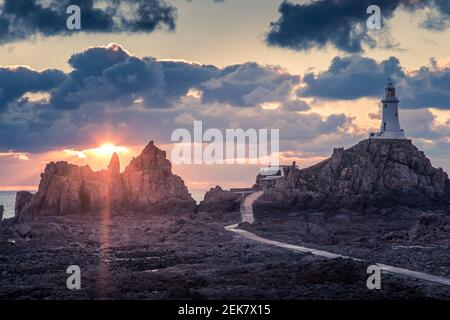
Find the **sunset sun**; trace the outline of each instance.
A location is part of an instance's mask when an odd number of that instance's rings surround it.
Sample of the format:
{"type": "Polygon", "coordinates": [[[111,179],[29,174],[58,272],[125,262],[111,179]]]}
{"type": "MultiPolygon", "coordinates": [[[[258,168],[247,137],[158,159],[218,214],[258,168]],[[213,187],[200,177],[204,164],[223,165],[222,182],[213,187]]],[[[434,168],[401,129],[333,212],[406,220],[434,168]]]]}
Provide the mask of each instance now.
{"type": "Polygon", "coordinates": [[[111,156],[114,152],[119,153],[127,153],[129,149],[123,146],[117,146],[111,143],[104,143],[99,147],[92,150],[96,155],[101,156],[111,156]]]}

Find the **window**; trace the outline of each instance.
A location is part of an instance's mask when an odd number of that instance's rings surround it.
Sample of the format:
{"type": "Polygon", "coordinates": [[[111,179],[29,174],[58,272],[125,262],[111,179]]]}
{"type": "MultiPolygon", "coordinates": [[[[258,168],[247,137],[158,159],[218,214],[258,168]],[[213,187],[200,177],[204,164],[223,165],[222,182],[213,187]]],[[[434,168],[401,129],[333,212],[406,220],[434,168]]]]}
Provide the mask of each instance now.
{"type": "Polygon", "coordinates": [[[398,118],[398,113],[395,113],[395,117],[398,118]]]}
{"type": "Polygon", "coordinates": [[[387,108],[387,104],[384,104],[384,108],[387,108]]]}

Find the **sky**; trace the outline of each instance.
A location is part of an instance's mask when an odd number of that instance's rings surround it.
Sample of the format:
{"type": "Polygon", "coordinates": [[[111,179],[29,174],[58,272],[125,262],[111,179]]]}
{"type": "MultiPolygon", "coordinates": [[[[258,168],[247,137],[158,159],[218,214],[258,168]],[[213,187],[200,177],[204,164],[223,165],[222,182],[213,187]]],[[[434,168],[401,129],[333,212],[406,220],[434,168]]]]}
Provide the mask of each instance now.
{"type": "MultiPolygon", "coordinates": [[[[254,0],[142,0],[112,1],[0,0],[0,189],[34,189],[39,182],[39,177],[48,162],[61,160],[81,165],[89,164],[95,171],[105,168],[113,151],[118,152],[122,168],[151,140],[171,155],[171,134],[177,127],[192,130],[194,120],[202,121],[204,128],[280,129],[280,162],[287,164],[297,161],[300,167],[306,167],[327,158],[336,147],[349,147],[368,137],[369,132],[378,130],[380,125],[380,103],[388,77],[395,79],[400,103],[400,121],[407,135],[431,160],[434,166],[450,171],[450,2],[443,0],[330,0],[308,1],[254,0]],[[367,27],[367,6],[377,4],[381,8],[382,29],[373,31],[367,27]],[[68,30],[66,9],[71,3],[81,7],[81,30],[68,30]]],[[[182,177],[190,189],[204,189],[219,185],[226,188],[250,186],[254,181],[260,165],[174,165],[173,170],[182,177]]]]}

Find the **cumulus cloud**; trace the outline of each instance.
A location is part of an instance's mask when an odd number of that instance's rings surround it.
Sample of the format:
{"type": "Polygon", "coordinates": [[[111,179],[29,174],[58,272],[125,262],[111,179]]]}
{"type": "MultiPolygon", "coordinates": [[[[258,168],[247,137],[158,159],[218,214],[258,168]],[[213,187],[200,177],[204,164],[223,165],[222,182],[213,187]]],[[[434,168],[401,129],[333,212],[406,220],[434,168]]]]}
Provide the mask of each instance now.
{"type": "Polygon", "coordinates": [[[300,77],[295,75],[290,74],[279,67],[273,66],[262,66],[252,62],[230,66],[222,70],[220,75],[202,84],[200,88],[203,93],[203,102],[208,103],[212,102],[227,103],[236,106],[251,106],[267,102],[283,102],[289,97],[294,87],[299,84],[300,77]]]}
{"type": "MultiPolygon", "coordinates": [[[[137,138],[134,130],[141,132],[153,131],[152,136],[170,137],[170,132],[175,126],[194,118],[203,119],[214,113],[221,115],[213,118],[214,126],[230,127],[236,121],[234,109],[249,109],[256,108],[266,117],[252,123],[254,128],[258,122],[268,124],[274,118],[267,118],[261,105],[276,102],[280,107],[281,116],[294,119],[289,113],[308,110],[309,106],[301,100],[295,98],[295,90],[301,78],[275,66],[264,66],[252,62],[220,68],[213,66],[175,60],[160,60],[150,57],[137,58],[116,43],[106,46],[89,48],[70,57],[69,63],[73,70],[66,74],[56,70],[39,72],[26,69],[31,75],[40,76],[34,83],[28,74],[26,82],[10,80],[18,76],[8,69],[8,77],[0,77],[0,87],[8,88],[5,83],[11,83],[11,88],[6,91],[0,118],[0,148],[45,149],[52,147],[70,147],[95,135],[114,133],[124,137],[137,138]],[[47,94],[48,98],[38,101],[28,99],[27,94],[37,91],[47,94]],[[57,75],[56,80],[47,84],[49,75],[57,75]]],[[[320,117],[313,116],[316,126],[311,126],[311,119],[305,121],[311,130],[316,130],[320,134],[320,117]]]]}
{"type": "MultiPolygon", "coordinates": [[[[196,91],[201,103],[225,103],[239,107],[250,107],[269,102],[289,102],[296,86],[300,83],[300,77],[289,73],[278,66],[263,66],[252,62],[231,66],[221,69],[214,66],[173,60],[160,60],[150,57],[139,58],[131,54],[119,45],[115,44],[101,47],[92,47],[80,53],[76,53],[69,59],[69,63],[73,70],[66,75],[56,71],[48,71],[40,75],[49,77],[48,73],[57,75],[59,82],[54,81],[43,87],[45,82],[38,88],[24,86],[21,90],[19,84],[14,83],[10,86],[19,88],[8,94],[8,100],[4,99],[4,104],[21,97],[27,92],[32,92],[38,90],[48,90],[50,94],[49,102],[47,107],[59,110],[70,109],[76,109],[87,104],[107,104],[111,107],[118,106],[131,106],[137,102],[147,108],[169,108],[174,106],[178,103],[192,90],[196,91]]],[[[4,79],[5,83],[12,75],[4,79]]],[[[2,79],[0,74],[0,84],[2,84],[2,79]]]]}
{"type": "Polygon", "coordinates": [[[37,71],[25,66],[15,66],[13,67],[0,67],[0,111],[5,108],[8,103],[16,99],[21,97],[26,93],[33,93],[43,91],[47,91],[61,84],[65,78],[65,76],[63,72],[56,70],[51,70],[37,71]]]}
{"type": "Polygon", "coordinates": [[[399,79],[400,92],[404,92],[401,97],[402,99],[402,107],[414,109],[429,107],[441,109],[450,109],[450,64],[444,67],[436,70],[433,66],[429,67],[423,67],[409,75],[399,79]]]}
{"type": "MultiPolygon", "coordinates": [[[[169,143],[172,130],[182,126],[189,129],[194,119],[203,121],[205,128],[231,128],[280,129],[281,151],[288,151],[294,148],[306,148],[304,152],[313,152],[313,148],[329,151],[338,138],[350,142],[366,136],[366,132],[358,129],[350,116],[338,113],[322,116],[314,112],[306,101],[306,97],[333,99],[352,99],[364,96],[379,96],[385,84],[386,77],[395,74],[401,84],[418,87],[425,77],[430,83],[439,79],[441,87],[446,85],[443,77],[447,66],[438,64],[412,73],[404,72],[396,57],[380,62],[358,56],[335,58],[328,69],[321,73],[306,74],[302,85],[300,76],[291,74],[277,66],[264,66],[252,62],[220,68],[213,66],[174,60],[160,60],[150,57],[138,58],[115,43],[107,46],[89,48],[70,57],[69,63],[73,70],[66,74],[56,70],[35,71],[28,68],[19,71],[27,73],[26,81],[15,80],[15,69],[5,68],[7,77],[0,77],[0,87],[4,89],[5,100],[0,115],[0,150],[36,151],[59,149],[83,150],[92,146],[93,141],[109,139],[125,144],[145,144],[150,136],[160,143],[169,143]],[[48,99],[35,101],[27,97],[30,92],[47,92],[48,99]]],[[[436,131],[437,126],[429,126],[422,129],[436,131]]]]}
{"type": "Polygon", "coordinates": [[[436,67],[435,63],[430,66],[426,66],[412,72],[408,72],[402,68],[398,59],[394,57],[378,62],[376,60],[358,55],[354,55],[346,57],[335,57],[326,71],[315,73],[307,73],[303,80],[306,85],[297,91],[300,96],[339,100],[348,100],[366,97],[381,97],[387,78],[392,78],[396,80],[402,108],[411,109],[427,108],[450,109],[450,65],[444,65],[440,67],[436,67]]]}
{"type": "Polygon", "coordinates": [[[0,5],[0,44],[9,43],[37,36],[71,35],[75,32],[67,29],[66,20],[69,16],[66,12],[67,7],[71,5],[78,5],[81,10],[81,28],[78,32],[92,33],[143,32],[151,32],[159,28],[165,28],[173,31],[175,27],[176,9],[162,0],[134,0],[112,1],[88,0],[50,0],[46,1],[34,0],[4,0],[0,5]]]}
{"type": "Polygon", "coordinates": [[[330,99],[339,99],[348,100],[363,97],[371,97],[380,96],[382,89],[386,84],[387,78],[397,78],[405,76],[398,59],[394,57],[392,57],[379,63],[376,60],[358,55],[354,55],[346,57],[335,57],[326,71],[319,73],[307,73],[304,77],[304,81],[307,86],[298,90],[300,95],[318,97],[330,99]]]}
{"type": "Polygon", "coordinates": [[[381,38],[390,38],[389,29],[386,24],[392,17],[395,11],[401,9],[416,13],[424,9],[429,13],[433,11],[433,15],[428,15],[420,26],[434,29],[448,27],[448,19],[450,15],[450,8],[447,0],[426,0],[422,1],[400,0],[381,0],[374,2],[370,0],[345,0],[341,1],[327,0],[320,0],[298,5],[284,0],[279,7],[280,17],[276,22],[272,22],[265,41],[270,45],[297,50],[308,50],[312,48],[320,48],[331,45],[342,51],[350,53],[359,53],[364,51],[364,46],[372,47],[395,47],[391,40],[387,43],[376,38],[381,34],[381,38]],[[377,34],[368,31],[366,25],[367,16],[366,11],[369,6],[375,4],[381,8],[383,21],[383,30],[377,30],[377,34]]]}

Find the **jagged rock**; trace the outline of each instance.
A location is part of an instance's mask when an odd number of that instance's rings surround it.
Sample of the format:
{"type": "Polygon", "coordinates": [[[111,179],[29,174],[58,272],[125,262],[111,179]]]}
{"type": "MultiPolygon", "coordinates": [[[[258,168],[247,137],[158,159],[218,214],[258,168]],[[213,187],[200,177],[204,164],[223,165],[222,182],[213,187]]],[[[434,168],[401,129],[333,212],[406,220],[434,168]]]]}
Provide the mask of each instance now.
{"type": "Polygon", "coordinates": [[[31,192],[25,191],[20,191],[16,193],[15,208],[15,217],[20,220],[22,211],[27,205],[30,201],[33,195],[31,192]]]}
{"type": "Polygon", "coordinates": [[[107,168],[107,172],[110,176],[115,177],[119,176],[120,174],[120,161],[118,156],[116,152],[114,152],[111,159],[109,164],[107,168]]]}
{"type": "Polygon", "coordinates": [[[30,201],[24,206],[23,195],[18,196],[18,200],[22,205],[22,210],[31,215],[56,215],[77,214],[98,211],[105,208],[110,209],[125,209],[148,210],[153,206],[177,202],[179,206],[187,210],[193,210],[195,204],[181,178],[172,174],[170,162],[166,158],[166,154],[151,142],[145,148],[141,155],[131,161],[124,173],[120,173],[120,163],[117,154],[113,154],[107,170],[95,172],[88,166],[78,166],[63,162],[52,162],[48,164],[42,174],[38,192],[32,196],[30,201]]]}
{"type": "Polygon", "coordinates": [[[1,222],[3,218],[4,210],[4,206],[2,205],[0,205],[0,224],[1,226],[1,222]]]}
{"type": "Polygon", "coordinates": [[[231,212],[239,210],[241,195],[229,191],[225,191],[219,186],[214,187],[216,188],[212,188],[204,195],[204,200],[200,202],[198,210],[208,212],[231,212]]]}
{"type": "Polygon", "coordinates": [[[408,140],[365,140],[346,150],[342,148],[335,149],[331,157],[314,166],[305,169],[292,171],[287,180],[286,187],[267,191],[261,200],[280,204],[284,206],[302,208],[357,208],[364,210],[369,207],[389,207],[399,205],[428,208],[444,206],[450,206],[450,182],[447,175],[441,168],[437,169],[432,166],[430,160],[408,140]]]}
{"type": "Polygon", "coordinates": [[[189,202],[189,207],[194,208],[196,205],[182,179],[178,176],[173,174],[170,161],[166,159],[166,153],[156,147],[152,140],[144,149],[138,157],[132,159],[122,175],[122,180],[127,193],[129,203],[136,208],[142,208],[165,202],[189,202]]]}

